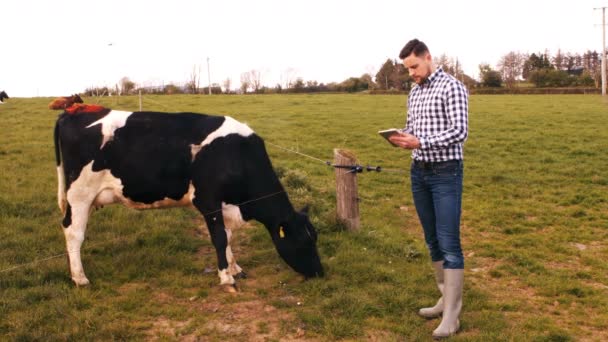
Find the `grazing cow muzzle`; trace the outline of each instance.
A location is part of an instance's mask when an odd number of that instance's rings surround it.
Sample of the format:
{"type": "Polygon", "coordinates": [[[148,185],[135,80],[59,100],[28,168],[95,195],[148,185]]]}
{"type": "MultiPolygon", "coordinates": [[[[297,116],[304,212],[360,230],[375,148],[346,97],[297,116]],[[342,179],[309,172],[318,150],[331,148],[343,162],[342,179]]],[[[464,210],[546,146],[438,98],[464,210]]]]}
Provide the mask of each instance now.
{"type": "Polygon", "coordinates": [[[324,272],[316,246],[317,238],[316,229],[309,220],[306,212],[295,213],[293,218],[279,227],[278,232],[273,237],[277,251],[284,261],[293,269],[307,278],[320,277],[324,276],[324,272]]]}
{"type": "Polygon", "coordinates": [[[295,271],[307,278],[324,277],[324,272],[316,247],[310,248],[301,248],[279,247],[278,245],[277,249],[283,260],[295,271]]]}

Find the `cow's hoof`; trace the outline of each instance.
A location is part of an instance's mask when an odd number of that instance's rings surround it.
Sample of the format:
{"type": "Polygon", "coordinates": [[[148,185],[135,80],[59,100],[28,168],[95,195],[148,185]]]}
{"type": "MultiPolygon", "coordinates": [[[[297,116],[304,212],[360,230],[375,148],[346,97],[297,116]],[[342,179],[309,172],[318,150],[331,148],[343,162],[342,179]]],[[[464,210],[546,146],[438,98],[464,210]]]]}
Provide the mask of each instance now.
{"type": "Polygon", "coordinates": [[[220,285],[223,291],[229,293],[238,293],[238,289],[236,285],[237,284],[224,284],[220,285]]]}
{"type": "Polygon", "coordinates": [[[81,278],[72,278],[73,281],[77,287],[84,287],[89,285],[90,284],[89,280],[85,277],[81,278]]]}
{"type": "Polygon", "coordinates": [[[236,279],[245,279],[249,276],[243,271],[240,272],[233,276],[236,279]]]}

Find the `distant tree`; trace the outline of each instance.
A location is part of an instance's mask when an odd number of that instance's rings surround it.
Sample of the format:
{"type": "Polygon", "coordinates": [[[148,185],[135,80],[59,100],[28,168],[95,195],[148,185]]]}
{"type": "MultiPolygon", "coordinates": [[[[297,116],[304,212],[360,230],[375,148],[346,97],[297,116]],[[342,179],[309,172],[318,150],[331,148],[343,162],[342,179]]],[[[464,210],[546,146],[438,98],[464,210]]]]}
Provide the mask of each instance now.
{"type": "Polygon", "coordinates": [[[305,87],[307,92],[318,92],[320,91],[320,87],[319,83],[315,80],[310,80],[305,82],[305,87]]]}
{"type": "Polygon", "coordinates": [[[134,90],[136,86],[137,85],[133,82],[127,77],[123,77],[120,81],[121,91],[122,94],[128,94],[134,90]]]}
{"type": "Polygon", "coordinates": [[[292,84],[296,78],[296,69],[290,67],[290,68],[285,69],[281,74],[281,81],[284,89],[288,89],[292,87],[292,84]]]}
{"type": "Polygon", "coordinates": [[[574,55],[575,61],[575,66],[582,66],[583,64],[583,59],[581,55],[577,53],[577,54],[574,55]]]}
{"type": "Polygon", "coordinates": [[[83,92],[84,96],[91,96],[89,97],[98,96],[108,96],[110,93],[110,89],[107,87],[90,87],[92,88],[88,88],[83,92]]]}
{"type": "Polygon", "coordinates": [[[582,61],[583,59],[583,68],[590,78],[594,80],[595,86],[597,88],[599,88],[601,83],[601,62],[599,53],[595,51],[587,51],[583,56],[582,61]]]}
{"type": "Polygon", "coordinates": [[[224,80],[223,85],[226,93],[230,93],[231,81],[231,80],[232,79],[228,78],[224,80]]]}
{"type": "Polygon", "coordinates": [[[474,88],[478,86],[478,82],[473,78],[465,74],[464,74],[460,77],[462,77],[462,81],[466,87],[466,88],[470,89],[474,88]]]}
{"type": "Polygon", "coordinates": [[[345,91],[350,92],[356,92],[360,90],[361,84],[360,79],[355,77],[350,77],[350,78],[340,83],[340,87],[345,91]]]}
{"type": "Polygon", "coordinates": [[[365,73],[360,77],[361,83],[364,87],[366,89],[370,90],[375,88],[376,87],[372,77],[371,74],[367,73],[365,73]]]}
{"type": "Polygon", "coordinates": [[[241,84],[240,88],[242,93],[247,93],[247,90],[250,88],[251,84],[250,73],[248,72],[244,73],[242,73],[240,77],[241,84]]]}
{"type": "Polygon", "coordinates": [[[375,76],[375,80],[377,85],[379,89],[386,90],[391,89],[393,86],[392,82],[395,66],[395,65],[392,59],[387,59],[382,66],[375,76]]]}
{"type": "Polygon", "coordinates": [[[598,82],[589,72],[585,71],[582,75],[577,78],[576,83],[575,85],[587,87],[591,87],[595,86],[597,89],[600,86],[598,82]]]}
{"type": "Polygon", "coordinates": [[[366,71],[365,75],[366,74],[369,75],[371,79],[369,80],[371,81],[370,86],[370,90],[376,89],[377,87],[376,83],[373,81],[374,77],[373,75],[376,75],[376,67],[375,67],[372,65],[367,65],[365,69],[366,71]]]}
{"type": "Polygon", "coordinates": [[[171,83],[164,87],[164,92],[167,94],[179,94],[183,92],[181,88],[171,83]]]}
{"type": "Polygon", "coordinates": [[[566,71],[547,68],[532,71],[529,77],[529,81],[537,87],[563,87],[570,86],[577,79],[574,77],[570,77],[566,71]]]}
{"type": "Polygon", "coordinates": [[[392,88],[401,91],[409,90],[411,82],[412,81],[408,71],[402,63],[395,61],[393,72],[390,77],[392,88]]]}
{"type": "Polygon", "coordinates": [[[305,82],[306,83],[306,87],[309,88],[313,88],[318,87],[318,82],[314,80],[310,80],[305,82]]]}
{"type": "Polygon", "coordinates": [[[547,54],[538,54],[532,53],[525,61],[523,65],[522,72],[522,77],[527,80],[532,72],[536,70],[547,69],[551,69],[554,67],[551,63],[547,54]]]}
{"type": "Polygon", "coordinates": [[[442,67],[442,69],[446,72],[451,73],[451,63],[448,56],[445,54],[441,54],[441,55],[435,58],[434,59],[434,64],[438,67],[442,67]]]}
{"type": "Polygon", "coordinates": [[[564,61],[564,65],[567,70],[572,70],[575,68],[576,64],[576,59],[575,54],[569,52],[565,54],[564,61]]]}
{"type": "MultiPolygon", "coordinates": [[[[221,94],[222,92],[222,90],[219,84],[215,83],[214,82],[211,86],[211,94],[221,94]]],[[[200,89],[202,94],[209,94],[209,88],[208,86],[200,89]]]]}
{"type": "Polygon", "coordinates": [[[453,65],[452,69],[453,73],[452,75],[458,79],[462,81],[464,81],[464,77],[465,75],[463,69],[462,71],[462,66],[457,57],[454,61],[453,59],[453,65]]]}
{"type": "Polygon", "coordinates": [[[501,75],[498,71],[492,70],[488,63],[479,65],[480,74],[480,78],[482,81],[482,85],[486,87],[500,87],[502,83],[501,75]]]}
{"type": "Polygon", "coordinates": [[[252,89],[254,92],[258,93],[262,86],[261,73],[259,70],[253,70],[249,71],[249,77],[250,85],[252,89]]]}
{"type": "Polygon", "coordinates": [[[524,59],[520,53],[516,52],[510,52],[503,56],[502,56],[498,64],[498,68],[501,74],[503,80],[508,88],[514,87],[516,81],[522,74],[524,59]]]}
{"type": "Polygon", "coordinates": [[[192,71],[188,80],[185,86],[188,92],[188,93],[195,94],[199,92],[200,74],[200,66],[194,65],[192,71]]]}
{"type": "Polygon", "coordinates": [[[346,80],[342,82],[338,85],[338,90],[342,91],[353,92],[357,92],[371,89],[370,88],[370,84],[373,83],[371,75],[365,74],[360,77],[351,77],[346,80]]]}
{"type": "Polygon", "coordinates": [[[552,62],[553,66],[558,70],[562,70],[567,69],[567,65],[566,56],[562,53],[561,49],[558,49],[555,56],[553,57],[552,62]]]}
{"type": "Polygon", "coordinates": [[[293,84],[291,88],[294,92],[298,93],[303,92],[305,88],[305,84],[303,79],[301,78],[297,78],[295,82],[293,84]]]}
{"type": "Polygon", "coordinates": [[[443,71],[450,74],[460,80],[462,79],[463,72],[461,64],[457,58],[450,57],[446,54],[442,54],[434,60],[436,67],[442,67],[443,71]]]}

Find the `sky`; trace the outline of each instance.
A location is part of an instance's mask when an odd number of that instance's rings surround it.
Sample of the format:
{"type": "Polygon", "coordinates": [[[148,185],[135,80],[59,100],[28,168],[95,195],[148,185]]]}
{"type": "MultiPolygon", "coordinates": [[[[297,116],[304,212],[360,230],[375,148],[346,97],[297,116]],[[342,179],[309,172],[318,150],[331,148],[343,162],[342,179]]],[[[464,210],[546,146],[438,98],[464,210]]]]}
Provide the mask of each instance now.
{"type": "Polygon", "coordinates": [[[316,0],[296,1],[280,0],[173,0],[165,1],[13,0],[1,2],[0,11],[0,88],[13,97],[62,96],[84,91],[88,87],[114,86],[125,76],[139,85],[157,85],[188,82],[195,68],[200,68],[201,86],[207,86],[208,81],[222,85],[226,79],[231,79],[231,89],[240,87],[240,74],[253,70],[260,71],[262,83],[271,87],[297,77],[322,83],[338,82],[367,73],[374,75],[388,58],[395,59],[406,42],[415,37],[425,42],[434,56],[446,55],[458,59],[467,75],[478,77],[478,65],[485,62],[495,68],[501,57],[511,51],[526,53],[556,51],[583,53],[588,50],[602,51],[601,11],[593,8],[608,6],[608,0],[587,0],[575,1],[553,0],[468,1],[458,0],[397,1],[379,0],[362,1],[316,0]]]}

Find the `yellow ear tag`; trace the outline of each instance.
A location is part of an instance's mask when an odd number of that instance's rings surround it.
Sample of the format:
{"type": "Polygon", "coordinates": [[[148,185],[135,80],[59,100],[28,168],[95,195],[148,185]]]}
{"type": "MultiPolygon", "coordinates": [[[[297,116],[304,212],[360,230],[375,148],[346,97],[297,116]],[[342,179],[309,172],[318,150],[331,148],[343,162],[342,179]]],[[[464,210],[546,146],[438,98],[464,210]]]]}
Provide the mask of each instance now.
{"type": "Polygon", "coordinates": [[[279,234],[280,238],[284,238],[285,236],[285,234],[282,226],[281,225],[279,232],[279,234]]]}

